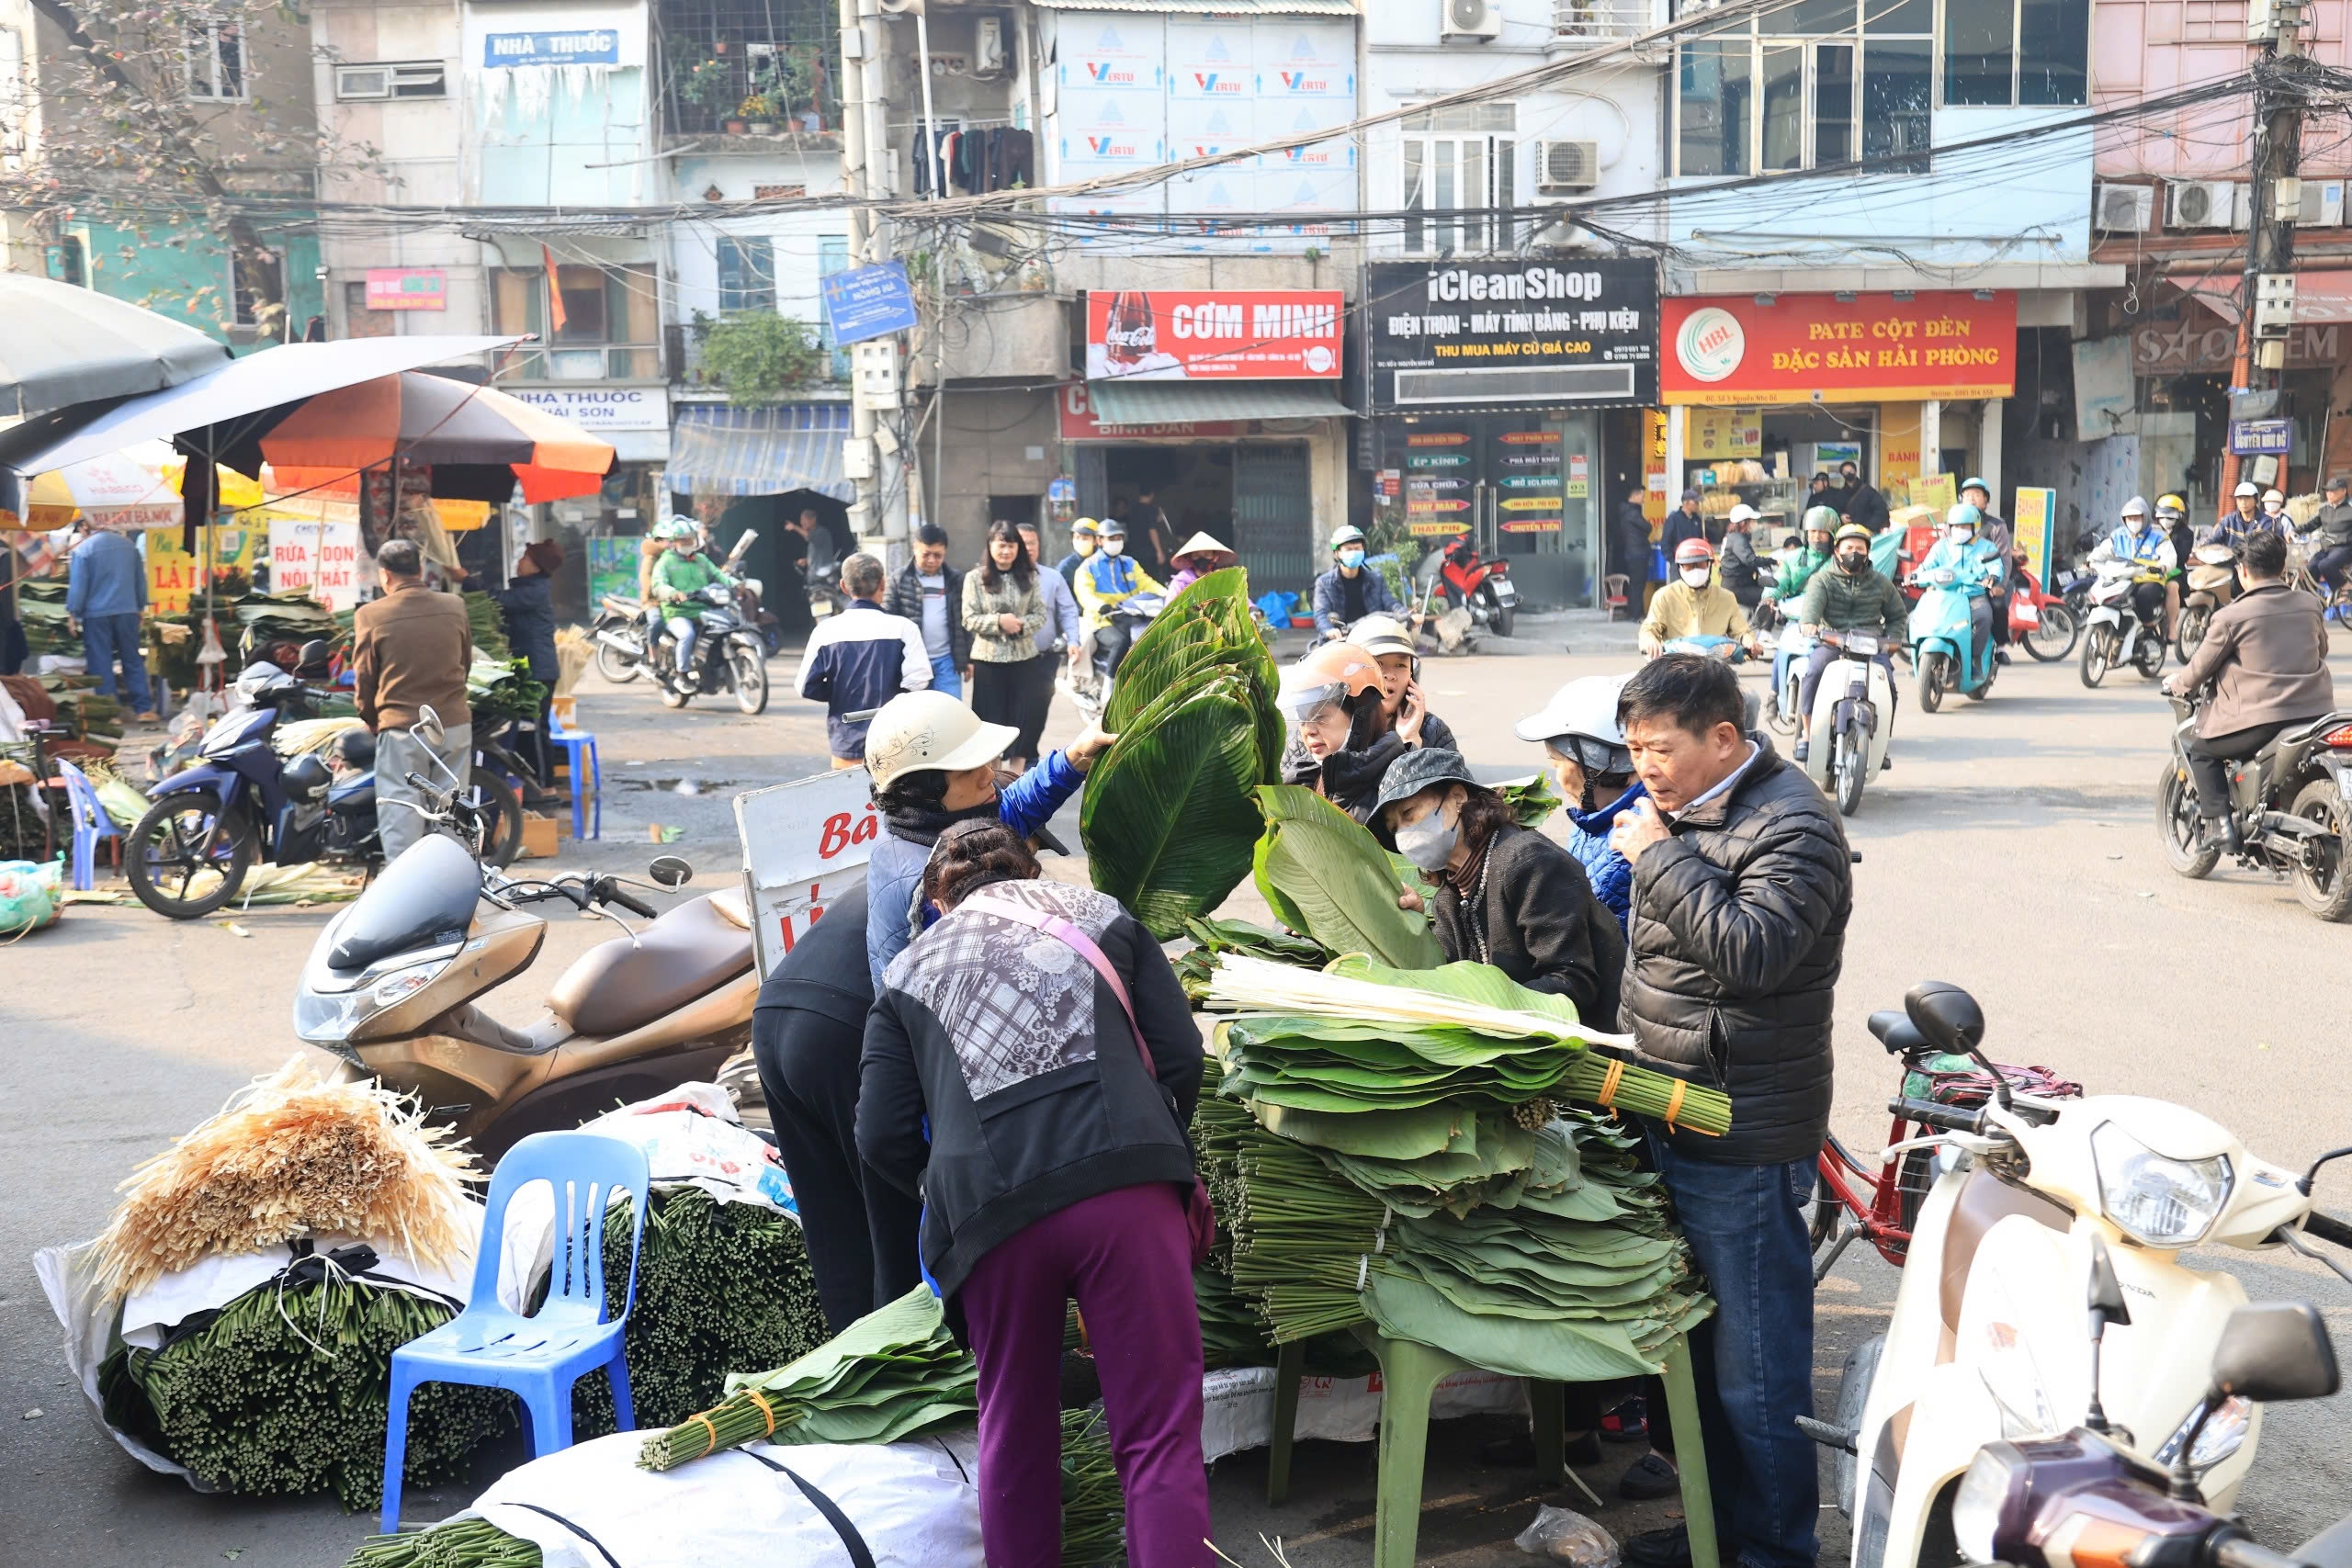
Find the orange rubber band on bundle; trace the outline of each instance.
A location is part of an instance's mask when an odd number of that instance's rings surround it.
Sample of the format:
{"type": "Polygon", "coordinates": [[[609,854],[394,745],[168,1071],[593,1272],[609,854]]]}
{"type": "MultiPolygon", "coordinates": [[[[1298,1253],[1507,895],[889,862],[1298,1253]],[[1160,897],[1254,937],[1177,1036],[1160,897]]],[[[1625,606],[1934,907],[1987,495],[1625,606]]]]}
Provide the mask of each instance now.
{"type": "Polygon", "coordinates": [[[1664,1122],[1669,1130],[1679,1130],[1676,1126],[1676,1119],[1684,1100],[1687,1085],[1684,1079],[1675,1078],[1664,1113],[1664,1122]]]}
{"type": "Polygon", "coordinates": [[[706,1455],[716,1451],[718,1447],[718,1437],[715,1427],[707,1414],[696,1413],[691,1419],[702,1423],[709,1436],[709,1445],[706,1450],[706,1455]]]}
{"type": "Polygon", "coordinates": [[[1611,1058],[1600,1088],[1596,1098],[1598,1104],[1604,1108],[1610,1108],[1616,1091],[1622,1082],[1625,1067],[1622,1061],[1611,1058]]]}
{"type": "Polygon", "coordinates": [[[776,1427],[776,1421],[771,1407],[756,1390],[747,1389],[743,1391],[755,1405],[761,1409],[766,1421],[766,1432],[763,1435],[771,1438],[776,1427]]]}

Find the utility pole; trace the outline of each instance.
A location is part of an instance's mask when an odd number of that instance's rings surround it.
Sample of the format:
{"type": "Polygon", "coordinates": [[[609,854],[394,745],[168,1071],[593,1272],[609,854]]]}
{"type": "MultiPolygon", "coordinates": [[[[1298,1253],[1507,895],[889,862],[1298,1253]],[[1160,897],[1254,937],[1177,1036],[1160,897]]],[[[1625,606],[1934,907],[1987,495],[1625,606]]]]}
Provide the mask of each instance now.
{"type": "MultiPolygon", "coordinates": [[[[2237,345],[2232,378],[2230,420],[2278,417],[2288,341],[2292,330],[2295,287],[2293,248],[2301,199],[2300,161],[2303,115],[2299,29],[2307,23],[2306,0],[2255,0],[2249,10],[2249,38],[2264,45],[2256,66],[2255,124],[2247,261],[2242,282],[2237,345]]],[[[2227,516],[2243,468],[2233,440],[2224,458],[2218,514],[2227,516]]]]}
{"type": "MultiPolygon", "coordinates": [[[[888,84],[887,31],[877,0],[839,0],[842,75],[843,186],[850,198],[850,252],[853,265],[865,266],[883,261],[877,221],[869,202],[894,194],[884,102],[888,84]]],[[[890,567],[905,553],[908,532],[906,485],[890,483],[888,477],[904,468],[895,436],[867,397],[853,392],[851,434],[845,447],[844,471],[856,487],[849,521],[860,548],[880,555],[890,567]]],[[[896,350],[897,338],[883,340],[896,350]]]]}

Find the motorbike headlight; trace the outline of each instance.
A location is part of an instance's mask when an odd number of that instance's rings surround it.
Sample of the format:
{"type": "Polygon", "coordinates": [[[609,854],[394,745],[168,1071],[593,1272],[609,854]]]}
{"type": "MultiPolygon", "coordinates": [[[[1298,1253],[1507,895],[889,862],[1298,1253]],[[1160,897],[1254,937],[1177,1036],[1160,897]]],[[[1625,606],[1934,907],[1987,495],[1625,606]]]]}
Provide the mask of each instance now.
{"type": "Polygon", "coordinates": [[[2091,1145],[2103,1209],[2108,1218],[2133,1238],[2153,1247],[2177,1248],[2194,1245],[2207,1233],[2228,1202],[2233,1178],[2226,1155],[2198,1161],[2176,1160],[2154,1151],[2112,1120],[2100,1125],[2092,1134],[2091,1145]]]}
{"type": "MultiPolygon", "coordinates": [[[[2188,1455],[2191,1471],[2200,1473],[2226,1460],[2241,1447],[2250,1428],[2253,1404],[2242,1396],[2233,1395],[2226,1399],[2206,1422],[2188,1455]]],[[[2200,1402],[2159,1449],[2154,1459],[2168,1468],[2177,1457],[2189,1430],[2205,1406],[2200,1402]]]]}
{"type": "Polygon", "coordinates": [[[2012,1489],[2018,1456],[2007,1443],[1994,1443],[1980,1450],[1963,1475],[1950,1513],[1956,1544],[1965,1559],[1977,1563],[1998,1563],[1997,1536],[2003,1509],[2012,1489]]]}
{"type": "Polygon", "coordinates": [[[311,1043],[333,1045],[345,1041],[361,1025],[428,986],[450,963],[445,949],[444,955],[373,976],[364,976],[345,990],[322,990],[307,984],[298,990],[294,1012],[296,1035],[311,1043]]]}

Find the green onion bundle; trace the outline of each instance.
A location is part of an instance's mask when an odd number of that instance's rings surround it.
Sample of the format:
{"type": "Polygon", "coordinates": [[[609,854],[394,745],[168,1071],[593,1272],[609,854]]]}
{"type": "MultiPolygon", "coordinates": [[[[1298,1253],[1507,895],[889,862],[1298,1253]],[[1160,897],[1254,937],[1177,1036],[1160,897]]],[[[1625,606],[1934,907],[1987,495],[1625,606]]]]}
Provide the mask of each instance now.
{"type": "MultiPolygon", "coordinates": [[[[265,1284],[232,1300],[208,1321],[154,1350],[125,1346],[102,1365],[98,1376],[107,1421],[142,1438],[211,1489],[248,1495],[294,1495],[331,1489],[347,1510],[373,1509],[380,1500],[391,1352],[455,1315],[449,1305],[364,1280],[331,1279],[301,1287],[265,1284]]],[[[427,1485],[460,1474],[476,1444],[514,1425],[513,1396],[502,1391],[435,1383],[416,1389],[411,1405],[405,1473],[409,1485],[427,1485]]]]}
{"type": "Polygon", "coordinates": [[[1209,1009],[1208,987],[1219,955],[1233,952],[1271,961],[1320,970],[1333,955],[1313,940],[1238,919],[1200,919],[1186,921],[1184,931],[1193,944],[1175,960],[1172,966],[1193,1007],[1209,1009]]]}
{"type": "Polygon", "coordinates": [[[479,1516],[459,1518],[422,1530],[368,1538],[347,1561],[344,1568],[541,1568],[543,1554],[536,1543],[503,1531],[479,1516]]]}

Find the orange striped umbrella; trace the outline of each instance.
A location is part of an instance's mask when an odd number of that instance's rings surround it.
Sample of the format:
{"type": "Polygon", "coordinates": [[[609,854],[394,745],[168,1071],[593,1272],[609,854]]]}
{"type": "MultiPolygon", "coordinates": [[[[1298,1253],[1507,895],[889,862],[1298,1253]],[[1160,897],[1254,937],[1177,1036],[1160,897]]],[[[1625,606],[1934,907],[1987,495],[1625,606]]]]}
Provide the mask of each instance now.
{"type": "Polygon", "coordinates": [[[337,477],[399,459],[435,468],[435,493],[503,500],[485,492],[498,488],[496,469],[504,468],[521,484],[523,501],[534,502],[594,493],[615,464],[616,450],[569,422],[492,388],[410,370],[311,397],[262,437],[261,447],[283,490],[327,484],[337,477]]]}

